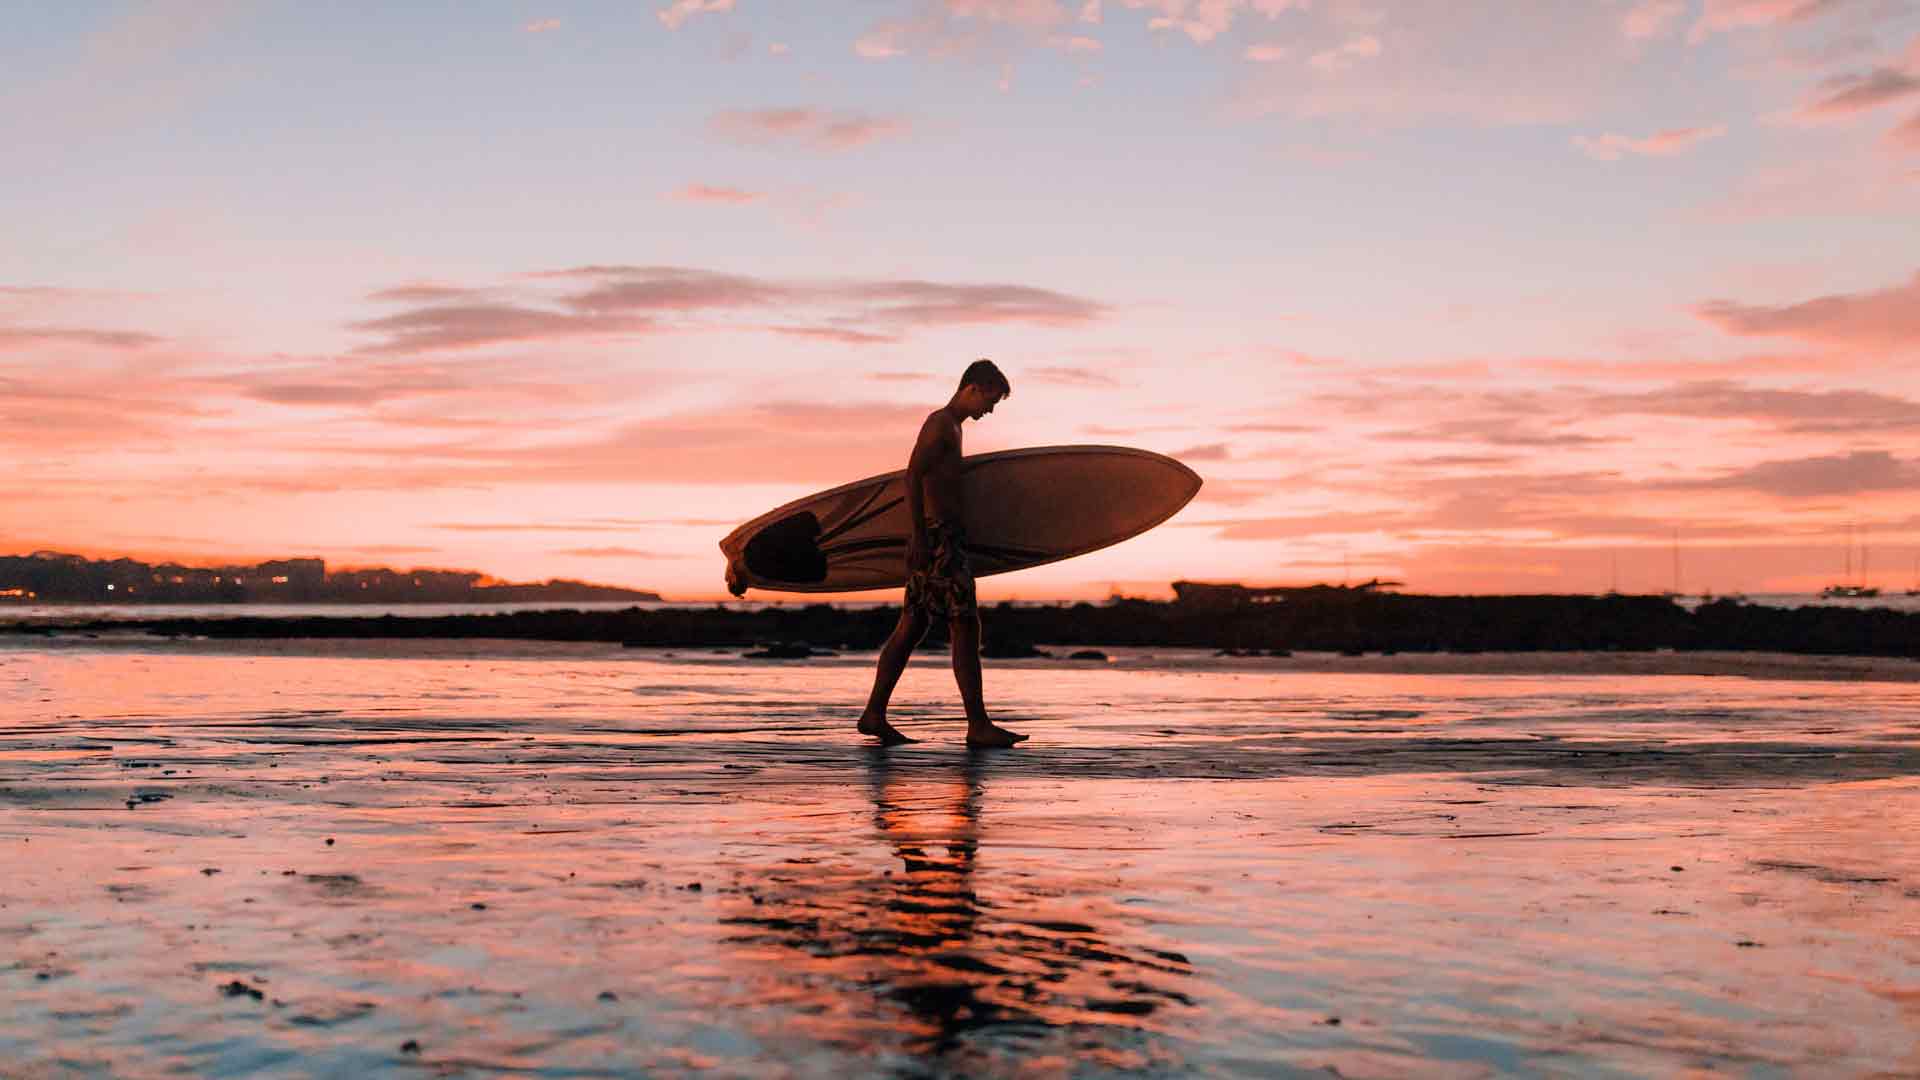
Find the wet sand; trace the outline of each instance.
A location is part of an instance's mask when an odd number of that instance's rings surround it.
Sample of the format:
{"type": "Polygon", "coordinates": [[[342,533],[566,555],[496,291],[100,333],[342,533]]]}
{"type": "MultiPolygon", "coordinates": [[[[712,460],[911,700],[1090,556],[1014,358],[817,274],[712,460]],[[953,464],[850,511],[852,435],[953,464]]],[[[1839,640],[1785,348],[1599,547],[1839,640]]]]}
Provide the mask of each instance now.
{"type": "Polygon", "coordinates": [[[1920,689],[1901,661],[1601,654],[1576,675],[1555,673],[1568,655],[1250,659],[1115,650],[1113,664],[992,663],[987,679],[1003,721],[1035,737],[1016,752],[968,753],[942,662],[917,662],[902,684],[894,720],[928,742],[881,752],[850,732],[871,656],[793,663],[521,643],[92,644],[0,650],[0,840],[9,870],[0,885],[0,1057],[26,1075],[719,1075],[1494,1075],[1910,1075],[1920,1070],[1920,689]]]}

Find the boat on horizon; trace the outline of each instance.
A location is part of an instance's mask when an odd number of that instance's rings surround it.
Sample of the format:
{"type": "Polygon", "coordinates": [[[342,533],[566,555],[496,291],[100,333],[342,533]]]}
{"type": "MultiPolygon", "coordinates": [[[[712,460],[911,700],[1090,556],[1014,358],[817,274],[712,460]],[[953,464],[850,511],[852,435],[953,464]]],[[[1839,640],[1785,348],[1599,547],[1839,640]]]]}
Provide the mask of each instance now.
{"type": "MultiPolygon", "coordinates": [[[[1822,589],[1819,596],[1824,599],[1861,599],[1878,597],[1881,589],[1863,583],[1845,583],[1854,581],[1854,567],[1853,558],[1856,526],[1849,524],[1846,529],[1845,564],[1843,583],[1829,585],[1822,589]]],[[[1863,580],[1867,575],[1867,551],[1865,543],[1860,542],[1860,573],[1863,580]]]]}

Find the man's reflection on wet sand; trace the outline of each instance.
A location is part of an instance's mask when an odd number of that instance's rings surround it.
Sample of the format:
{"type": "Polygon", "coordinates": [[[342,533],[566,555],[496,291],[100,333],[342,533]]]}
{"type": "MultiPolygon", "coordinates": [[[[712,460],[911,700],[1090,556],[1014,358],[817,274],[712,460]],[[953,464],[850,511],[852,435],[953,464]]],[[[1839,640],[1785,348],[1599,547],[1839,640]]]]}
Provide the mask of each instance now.
{"type": "MultiPolygon", "coordinates": [[[[769,962],[777,956],[784,999],[828,1028],[812,1034],[851,1050],[939,1058],[947,1068],[1004,1067],[1039,1057],[1078,1061],[1106,1069],[1163,1068],[1179,1060],[1167,1036],[1190,1003],[1191,966],[1180,953],[1114,941],[1149,933],[1107,914],[1113,904],[1106,882],[1068,873],[1048,874],[1045,862],[998,863],[983,889],[979,864],[988,846],[981,816],[992,759],[976,754],[952,771],[896,768],[878,751],[867,768],[874,832],[892,866],[797,863],[746,887],[754,909],[722,920],[747,931],[727,940],[769,962]]],[[[1023,837],[1023,844],[1044,848],[1045,837],[1023,837]]]]}

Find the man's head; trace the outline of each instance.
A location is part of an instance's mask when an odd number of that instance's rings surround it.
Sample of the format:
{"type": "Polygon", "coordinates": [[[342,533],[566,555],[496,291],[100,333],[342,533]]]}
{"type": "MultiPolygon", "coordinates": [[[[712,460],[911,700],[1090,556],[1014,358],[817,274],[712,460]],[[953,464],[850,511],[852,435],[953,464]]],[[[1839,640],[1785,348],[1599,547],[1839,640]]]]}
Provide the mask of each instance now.
{"type": "Polygon", "coordinates": [[[968,418],[977,420],[991,412],[996,404],[1011,394],[1010,384],[1004,373],[990,360],[982,358],[971,363],[962,375],[959,388],[954,397],[954,403],[968,418]]]}

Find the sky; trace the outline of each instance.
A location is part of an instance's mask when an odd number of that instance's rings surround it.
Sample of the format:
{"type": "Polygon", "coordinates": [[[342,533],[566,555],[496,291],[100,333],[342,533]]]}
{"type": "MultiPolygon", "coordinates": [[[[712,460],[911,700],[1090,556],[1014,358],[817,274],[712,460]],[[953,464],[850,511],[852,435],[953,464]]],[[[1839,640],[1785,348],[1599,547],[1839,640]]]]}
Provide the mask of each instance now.
{"type": "Polygon", "coordinates": [[[470,568],[513,581],[576,577],[700,600],[725,595],[717,541],[736,524],[810,491],[902,467],[918,425],[976,356],[996,359],[1015,394],[966,435],[968,451],[1104,442],[1173,454],[1207,479],[1199,498],[1159,530],[1094,555],[982,582],[983,600],[1155,595],[1177,578],[1282,583],[1390,578],[1428,592],[1807,591],[1845,577],[1850,526],[1874,584],[1911,588],[1920,572],[1920,12],[1913,0],[1633,0],[1543,3],[1316,0],[530,0],[318,5],[269,0],[78,1],[12,10],[0,49],[0,298],[0,555],[44,549],[209,563],[304,555],[338,564],[470,568]]]}

